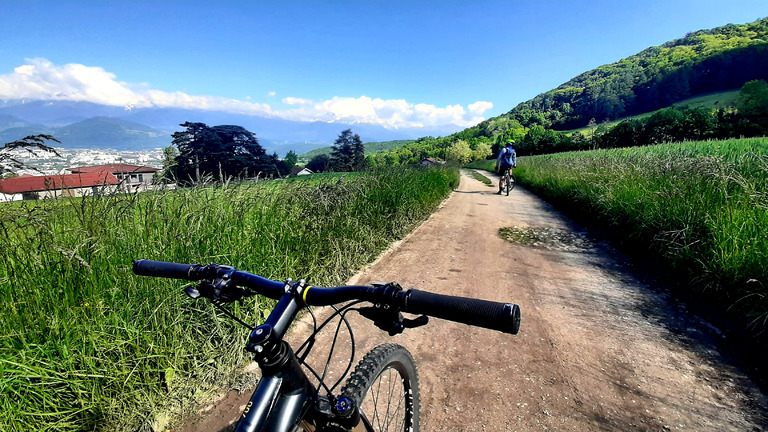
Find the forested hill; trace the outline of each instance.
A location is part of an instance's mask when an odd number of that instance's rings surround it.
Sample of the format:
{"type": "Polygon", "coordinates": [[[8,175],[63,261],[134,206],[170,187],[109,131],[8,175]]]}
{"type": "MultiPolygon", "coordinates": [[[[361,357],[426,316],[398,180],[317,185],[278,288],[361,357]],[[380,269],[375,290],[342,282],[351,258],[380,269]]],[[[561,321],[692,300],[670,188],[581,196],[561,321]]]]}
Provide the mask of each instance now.
{"type": "Polygon", "coordinates": [[[579,75],[556,88],[518,105],[508,112],[446,137],[423,137],[409,144],[368,156],[370,166],[417,163],[428,157],[463,162],[493,157],[506,139],[513,139],[519,156],[602,148],[627,147],[678,141],[768,136],[768,17],[748,24],[728,25],[710,30],[700,30],[662,45],[648,48],[637,54],[579,75]],[[691,98],[705,95],[712,105],[688,104],[691,98]],[[719,104],[719,98],[726,91],[731,92],[729,105],[719,104]],[[572,130],[586,126],[589,133],[572,130]]]}
{"type": "Polygon", "coordinates": [[[552,90],[520,104],[507,113],[478,125],[480,129],[500,118],[515,120],[526,128],[537,124],[556,130],[565,130],[585,126],[593,119],[598,123],[608,119],[614,119],[655,110],[696,95],[739,88],[749,80],[768,79],[768,17],[751,23],[740,25],[731,24],[713,29],[693,32],[680,39],[646,49],[638,54],[584,73],[552,90]]]}

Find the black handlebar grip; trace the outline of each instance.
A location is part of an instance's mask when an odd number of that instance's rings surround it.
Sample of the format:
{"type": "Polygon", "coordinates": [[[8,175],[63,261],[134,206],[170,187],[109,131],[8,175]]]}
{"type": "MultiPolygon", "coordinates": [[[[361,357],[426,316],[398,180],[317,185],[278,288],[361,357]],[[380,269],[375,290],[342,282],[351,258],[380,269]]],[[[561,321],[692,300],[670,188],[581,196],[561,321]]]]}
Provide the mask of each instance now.
{"type": "Polygon", "coordinates": [[[192,274],[191,270],[201,267],[196,264],[186,264],[140,259],[133,263],[133,272],[138,275],[171,278],[178,279],[195,280],[199,279],[192,274]]]}
{"type": "Polygon", "coordinates": [[[413,289],[409,291],[403,311],[416,314],[422,314],[435,317],[512,334],[517,334],[520,326],[520,308],[515,304],[503,303],[477,299],[436,294],[413,289]]]}

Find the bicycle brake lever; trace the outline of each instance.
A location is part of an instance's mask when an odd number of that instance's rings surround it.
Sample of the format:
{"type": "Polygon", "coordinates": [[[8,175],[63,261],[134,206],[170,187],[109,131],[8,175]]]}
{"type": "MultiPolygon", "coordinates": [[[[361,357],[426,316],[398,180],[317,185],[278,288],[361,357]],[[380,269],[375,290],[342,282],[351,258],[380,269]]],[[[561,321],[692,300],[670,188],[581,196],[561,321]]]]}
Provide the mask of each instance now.
{"type": "Polygon", "coordinates": [[[409,319],[403,318],[402,314],[398,310],[379,306],[362,307],[359,310],[360,315],[372,321],[375,326],[387,332],[391,336],[402,333],[405,328],[414,328],[428,324],[428,317],[423,315],[414,319],[409,319]]]}
{"type": "Polygon", "coordinates": [[[231,303],[242,299],[242,298],[256,295],[256,293],[250,290],[228,285],[229,284],[220,284],[217,286],[205,281],[197,284],[196,286],[190,285],[184,288],[185,293],[192,299],[196,299],[203,297],[210,299],[212,301],[220,301],[224,303],[231,303]]]}
{"type": "Polygon", "coordinates": [[[414,319],[403,318],[402,324],[406,328],[414,328],[426,325],[429,321],[429,317],[426,315],[422,315],[414,319]]]}
{"type": "Polygon", "coordinates": [[[194,299],[198,299],[201,295],[201,294],[194,285],[189,285],[184,288],[185,293],[191,298],[194,299]]]}

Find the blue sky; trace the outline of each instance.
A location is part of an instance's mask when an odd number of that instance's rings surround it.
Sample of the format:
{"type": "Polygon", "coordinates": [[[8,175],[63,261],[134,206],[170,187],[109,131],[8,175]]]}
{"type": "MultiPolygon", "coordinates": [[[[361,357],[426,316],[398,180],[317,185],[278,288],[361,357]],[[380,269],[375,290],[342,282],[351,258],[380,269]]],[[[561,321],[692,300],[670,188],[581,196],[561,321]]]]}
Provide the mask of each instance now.
{"type": "Polygon", "coordinates": [[[218,109],[303,120],[377,123],[391,127],[451,124],[463,128],[503,112],[582,73],[700,29],[749,22],[768,16],[768,1],[729,0],[497,1],[22,1],[0,0],[0,99],[67,99],[121,105],[218,109]]]}

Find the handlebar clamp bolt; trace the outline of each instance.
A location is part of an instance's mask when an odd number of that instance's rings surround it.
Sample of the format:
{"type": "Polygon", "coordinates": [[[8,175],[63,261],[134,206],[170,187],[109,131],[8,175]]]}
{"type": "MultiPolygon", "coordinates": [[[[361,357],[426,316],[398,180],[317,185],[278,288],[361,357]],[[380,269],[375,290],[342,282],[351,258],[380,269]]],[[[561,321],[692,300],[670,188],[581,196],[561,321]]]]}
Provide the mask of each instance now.
{"type": "Polygon", "coordinates": [[[261,346],[270,345],[270,341],[272,334],[272,328],[267,325],[262,325],[252,331],[251,335],[249,337],[249,341],[248,345],[253,346],[261,346]]]}

